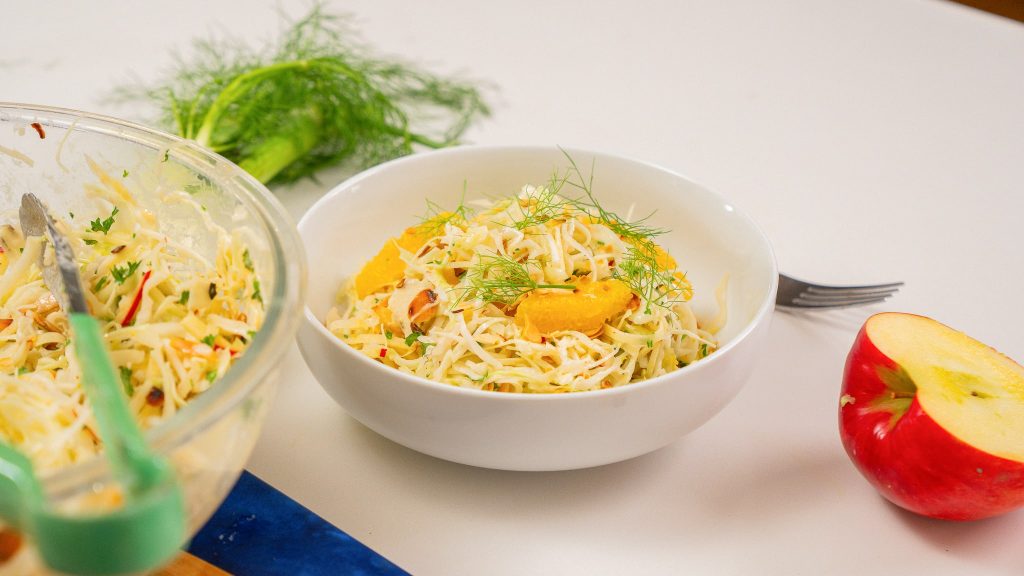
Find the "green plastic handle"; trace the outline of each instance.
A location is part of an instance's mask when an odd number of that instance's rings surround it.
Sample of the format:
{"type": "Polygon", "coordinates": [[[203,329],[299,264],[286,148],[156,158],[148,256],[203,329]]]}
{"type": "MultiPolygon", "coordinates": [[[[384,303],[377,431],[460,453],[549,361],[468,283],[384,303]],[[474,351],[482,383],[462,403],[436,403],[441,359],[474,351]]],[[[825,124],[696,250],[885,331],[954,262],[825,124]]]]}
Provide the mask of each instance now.
{"type": "Polygon", "coordinates": [[[109,357],[99,323],[91,315],[73,312],[69,316],[76,352],[82,372],[82,387],[92,407],[107,456],[115,476],[130,494],[141,492],[164,480],[168,474],[167,464],[152,456],[125,400],[120,379],[109,357]]]}
{"type": "Polygon", "coordinates": [[[185,536],[185,515],[184,498],[172,468],[163,460],[150,452],[122,394],[119,379],[108,356],[99,323],[88,314],[70,313],[69,320],[82,373],[82,385],[92,407],[112,470],[124,493],[124,504],[110,512],[75,515],[52,508],[46,501],[41,485],[33,471],[31,461],[13,448],[0,442],[0,516],[17,528],[31,535],[41,556],[48,566],[58,571],[91,576],[103,576],[151,570],[165,563],[177,554],[185,536]]]}
{"type": "Polygon", "coordinates": [[[87,515],[70,515],[49,507],[43,496],[41,486],[33,471],[31,463],[24,455],[4,443],[0,443],[0,516],[17,529],[32,535],[36,546],[47,565],[61,572],[93,576],[104,576],[145,571],[163,564],[176,554],[184,533],[182,495],[175,482],[171,481],[156,486],[111,513],[87,515]]]}
{"type": "Polygon", "coordinates": [[[51,509],[37,515],[34,533],[36,545],[46,564],[60,572],[90,576],[105,576],[148,571],[165,564],[178,554],[184,537],[183,496],[174,482],[154,489],[111,513],[92,516],[71,516],[54,513],[51,509]]]}
{"type": "Polygon", "coordinates": [[[40,509],[44,500],[41,486],[33,473],[31,462],[20,452],[4,443],[0,442],[0,517],[15,528],[24,532],[30,532],[33,527],[34,512],[40,509]]]}

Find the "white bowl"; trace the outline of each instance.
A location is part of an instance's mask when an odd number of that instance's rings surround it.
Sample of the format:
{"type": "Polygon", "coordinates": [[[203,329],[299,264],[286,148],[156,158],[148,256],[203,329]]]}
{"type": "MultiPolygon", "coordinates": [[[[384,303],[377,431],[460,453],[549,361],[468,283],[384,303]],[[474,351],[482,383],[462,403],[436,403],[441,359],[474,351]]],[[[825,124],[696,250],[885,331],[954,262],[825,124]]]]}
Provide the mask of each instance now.
{"type": "Polygon", "coordinates": [[[628,459],[663,447],[707,422],[735,396],[748,377],[767,333],[777,287],[777,266],[768,240],[752,221],[717,194],[673,172],[635,160],[581,150],[566,151],[586,173],[592,166],[594,195],[613,212],[644,216],[656,210],[649,223],[672,231],[659,239],[686,271],[696,290],[693,305],[698,317],[710,317],[716,309],[714,291],[724,274],[728,274],[728,322],[718,335],[723,346],[707,358],[661,377],[612,389],[551,395],[487,392],[430,381],[398,371],[359,354],[330,333],[321,322],[335,301],[341,283],[377,253],[385,241],[417,222],[428,198],[444,206],[456,206],[466,186],[466,199],[515,194],[527,183],[546,183],[554,170],[567,167],[566,155],[557,147],[462,147],[410,156],[375,167],[340,184],[312,207],[298,225],[311,265],[306,313],[297,338],[302,354],[324,389],[358,421],[395,442],[436,457],[482,467],[515,470],[562,470],[595,466],[628,459]]]}

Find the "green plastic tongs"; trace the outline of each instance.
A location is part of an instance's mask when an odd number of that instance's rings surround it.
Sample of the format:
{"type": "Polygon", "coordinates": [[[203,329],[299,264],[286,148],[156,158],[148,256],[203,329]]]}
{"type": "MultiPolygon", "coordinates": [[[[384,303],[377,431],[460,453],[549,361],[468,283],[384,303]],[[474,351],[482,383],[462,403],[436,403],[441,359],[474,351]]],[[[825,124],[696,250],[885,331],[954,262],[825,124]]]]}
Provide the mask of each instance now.
{"type": "Polygon", "coordinates": [[[10,446],[0,442],[0,518],[32,538],[45,564],[61,572],[90,575],[123,574],[148,570],[160,566],[175,555],[184,538],[184,505],[182,493],[171,466],[149,450],[127,404],[105,346],[99,323],[89,314],[74,254],[68,241],[57,229],[44,204],[32,194],[24,194],[20,210],[20,221],[25,236],[46,236],[53,251],[44,250],[40,262],[45,282],[68,316],[74,347],[82,371],[81,384],[92,408],[110,467],[124,494],[124,504],[113,511],[83,515],[63,512],[50,505],[28,458],[10,446]]]}

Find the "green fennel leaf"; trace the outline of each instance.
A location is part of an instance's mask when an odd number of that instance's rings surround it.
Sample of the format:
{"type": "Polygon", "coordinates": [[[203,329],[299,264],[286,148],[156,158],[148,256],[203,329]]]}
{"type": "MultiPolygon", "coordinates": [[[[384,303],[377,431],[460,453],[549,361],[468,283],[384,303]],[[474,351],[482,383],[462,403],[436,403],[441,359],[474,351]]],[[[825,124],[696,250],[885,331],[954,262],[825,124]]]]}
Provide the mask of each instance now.
{"type": "Polygon", "coordinates": [[[538,266],[536,262],[531,261],[521,262],[500,254],[482,254],[466,274],[460,289],[462,293],[453,305],[457,305],[464,300],[477,300],[502,304],[509,306],[517,302],[520,298],[537,289],[552,289],[575,290],[575,286],[571,284],[547,284],[539,283],[531,277],[530,268],[538,266]]]}
{"type": "Polygon", "coordinates": [[[567,208],[575,207],[575,201],[563,198],[559,196],[564,185],[568,179],[568,174],[561,176],[556,171],[551,177],[548,184],[533,188],[515,201],[515,205],[519,210],[519,214],[513,217],[514,226],[518,231],[541,225],[565,215],[567,208]]]}
{"type": "Polygon", "coordinates": [[[608,210],[598,202],[593,192],[593,165],[588,177],[584,177],[576,162],[566,151],[562,151],[570,165],[564,182],[582,191],[585,197],[578,198],[573,201],[576,208],[581,211],[589,214],[617,234],[624,240],[636,245],[642,245],[653,250],[653,239],[669,231],[665,229],[650,226],[644,223],[652,216],[653,212],[643,218],[631,221],[615,213],[608,210]],[[578,181],[569,178],[574,174],[578,181]]]}
{"type": "Polygon", "coordinates": [[[318,4],[307,16],[293,23],[276,44],[259,50],[232,41],[199,41],[193,60],[179,60],[177,71],[156,85],[123,87],[114,94],[120,100],[156,103],[161,110],[164,125],[229,158],[263,182],[288,182],[310,176],[321,168],[349,161],[359,168],[412,152],[415,145],[436,148],[457,143],[472,122],[491,113],[479,90],[470,83],[438,76],[412,65],[371,55],[358,39],[347,19],[326,14],[318,4]]]}
{"type": "Polygon", "coordinates": [[[465,196],[468,183],[464,181],[462,194],[458,205],[452,209],[446,209],[439,204],[429,199],[426,199],[427,213],[420,218],[421,222],[420,226],[422,231],[434,234],[438,234],[442,232],[447,224],[450,223],[457,225],[465,225],[469,220],[472,215],[472,210],[465,204],[465,196]]]}
{"type": "Polygon", "coordinates": [[[612,276],[628,285],[633,293],[641,297],[645,303],[645,313],[651,313],[651,304],[669,309],[677,300],[677,282],[671,271],[664,270],[659,266],[653,243],[648,242],[628,247],[622,259],[612,271],[612,276]]]}

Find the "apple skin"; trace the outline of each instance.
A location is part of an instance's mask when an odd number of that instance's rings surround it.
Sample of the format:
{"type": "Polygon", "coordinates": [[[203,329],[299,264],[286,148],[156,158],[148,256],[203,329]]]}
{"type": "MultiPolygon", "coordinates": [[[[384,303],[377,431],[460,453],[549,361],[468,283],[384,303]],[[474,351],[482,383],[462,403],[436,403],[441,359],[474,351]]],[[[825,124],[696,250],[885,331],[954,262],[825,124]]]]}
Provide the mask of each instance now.
{"type": "Polygon", "coordinates": [[[923,410],[915,396],[905,414],[891,427],[892,413],[871,408],[872,402],[891,393],[879,375],[879,367],[893,369],[899,366],[879,350],[868,337],[866,322],[856,337],[846,363],[839,413],[840,436],[847,453],[858,469],[886,499],[903,508],[928,517],[950,520],[976,520],[1001,514],[1024,506],[1024,464],[990,454],[968,445],[945,430],[923,410]]]}

